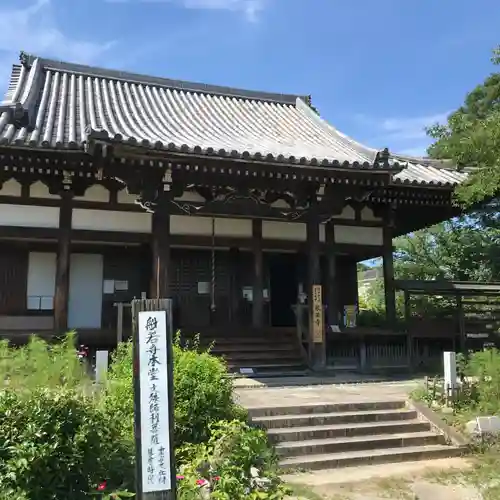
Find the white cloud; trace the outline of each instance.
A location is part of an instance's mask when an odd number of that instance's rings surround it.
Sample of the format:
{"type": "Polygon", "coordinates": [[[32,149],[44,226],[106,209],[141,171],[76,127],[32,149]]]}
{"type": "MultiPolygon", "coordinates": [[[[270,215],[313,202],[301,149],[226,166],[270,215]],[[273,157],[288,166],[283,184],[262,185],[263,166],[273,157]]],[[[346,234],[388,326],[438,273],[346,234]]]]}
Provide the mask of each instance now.
{"type": "Polygon", "coordinates": [[[6,87],[4,83],[10,74],[11,64],[15,61],[20,50],[85,64],[94,62],[97,58],[110,49],[114,42],[99,43],[73,38],[64,33],[57,25],[50,0],[36,0],[32,5],[22,8],[0,6],[0,88],[6,87]]]}
{"type": "Polygon", "coordinates": [[[355,119],[358,124],[366,128],[366,132],[363,134],[368,142],[376,147],[388,147],[392,152],[414,156],[421,156],[425,154],[427,148],[431,142],[425,131],[426,128],[435,124],[445,122],[450,111],[432,114],[414,117],[395,117],[378,119],[364,115],[356,115],[355,119]]]}
{"type": "Polygon", "coordinates": [[[247,21],[254,22],[258,21],[258,17],[264,8],[269,0],[107,0],[108,2],[117,3],[139,2],[144,3],[170,3],[179,5],[187,9],[213,10],[228,11],[243,14],[243,15],[247,21]]]}
{"type": "Polygon", "coordinates": [[[243,13],[247,20],[254,22],[258,19],[258,14],[263,10],[264,6],[265,0],[178,0],[187,8],[209,9],[216,10],[228,10],[243,13]]]}

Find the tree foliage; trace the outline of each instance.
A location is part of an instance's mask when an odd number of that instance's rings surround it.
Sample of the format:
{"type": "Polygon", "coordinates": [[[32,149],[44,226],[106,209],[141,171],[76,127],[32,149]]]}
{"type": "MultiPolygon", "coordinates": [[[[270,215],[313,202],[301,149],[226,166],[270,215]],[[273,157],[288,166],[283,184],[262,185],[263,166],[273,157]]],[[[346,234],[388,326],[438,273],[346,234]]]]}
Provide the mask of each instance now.
{"type": "MultiPolygon", "coordinates": [[[[497,195],[500,187],[500,72],[495,72],[486,78],[484,82],[468,93],[462,106],[449,116],[446,125],[436,125],[428,129],[428,135],[436,140],[427,151],[432,158],[444,159],[451,159],[460,167],[473,168],[469,181],[457,188],[456,193],[458,201],[465,206],[470,206],[497,195]]],[[[492,61],[497,67],[500,63],[500,49],[494,49],[492,61]]]]}
{"type": "Polygon", "coordinates": [[[498,245],[500,237],[500,224],[490,224],[486,226],[476,219],[455,219],[434,226],[428,229],[398,238],[395,242],[396,251],[395,256],[395,274],[398,279],[414,279],[425,280],[436,279],[466,281],[494,281],[500,279],[500,250],[498,245]]]}

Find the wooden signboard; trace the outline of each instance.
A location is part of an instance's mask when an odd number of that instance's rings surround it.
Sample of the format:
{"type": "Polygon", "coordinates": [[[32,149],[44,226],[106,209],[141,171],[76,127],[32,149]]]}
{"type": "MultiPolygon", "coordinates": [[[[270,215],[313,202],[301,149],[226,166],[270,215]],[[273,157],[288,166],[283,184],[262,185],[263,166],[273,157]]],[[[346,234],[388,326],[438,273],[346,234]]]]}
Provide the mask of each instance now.
{"type": "Polygon", "coordinates": [[[324,314],[322,300],[322,285],[313,285],[312,290],[312,298],[313,316],[312,314],[313,342],[316,343],[322,343],[324,340],[324,314]]]}
{"type": "Polygon", "coordinates": [[[138,500],[175,500],[175,471],[173,441],[173,377],[172,334],[171,319],[169,315],[171,304],[165,299],[134,300],[132,306],[134,317],[134,387],[135,403],[134,407],[135,419],[136,444],[138,500]]]}

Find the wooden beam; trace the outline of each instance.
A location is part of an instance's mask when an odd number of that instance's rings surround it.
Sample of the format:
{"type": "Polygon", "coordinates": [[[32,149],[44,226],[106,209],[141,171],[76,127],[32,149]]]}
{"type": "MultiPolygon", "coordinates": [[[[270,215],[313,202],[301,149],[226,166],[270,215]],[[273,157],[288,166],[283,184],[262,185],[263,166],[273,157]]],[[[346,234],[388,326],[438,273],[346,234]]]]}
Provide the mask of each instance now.
{"type": "Polygon", "coordinates": [[[70,264],[71,228],[72,222],[72,194],[63,192],[62,195],[59,217],[58,247],[57,254],[54,306],[54,324],[56,332],[61,333],[65,332],[68,327],[69,282],[70,264]]]}
{"type": "Polygon", "coordinates": [[[152,264],[153,264],[150,294],[152,298],[159,298],[157,299],[169,298],[170,290],[170,247],[171,243],[170,232],[170,215],[163,211],[158,211],[153,214],[152,227],[152,264]]]}
{"type": "Polygon", "coordinates": [[[314,310],[313,291],[315,286],[322,284],[320,257],[319,220],[317,211],[314,207],[310,213],[307,222],[307,247],[308,277],[308,287],[309,323],[309,358],[311,366],[315,369],[320,369],[324,367],[326,361],[326,357],[324,331],[322,342],[315,342],[313,336],[314,310]]]}
{"type": "Polygon", "coordinates": [[[386,313],[386,318],[390,328],[395,327],[396,323],[396,306],[395,295],[394,272],[394,251],[392,242],[393,236],[393,225],[392,210],[389,209],[386,215],[386,223],[383,230],[383,271],[384,289],[386,313]]]}
{"type": "Polygon", "coordinates": [[[252,325],[256,328],[260,328],[263,326],[264,318],[264,296],[263,294],[264,284],[263,255],[262,226],[262,220],[254,219],[252,222],[252,245],[254,264],[253,268],[254,272],[253,279],[253,291],[252,314],[252,325]]]}
{"type": "Polygon", "coordinates": [[[339,325],[339,313],[337,269],[337,262],[334,226],[333,222],[328,222],[325,227],[326,250],[327,268],[327,301],[327,325],[339,325]]]}

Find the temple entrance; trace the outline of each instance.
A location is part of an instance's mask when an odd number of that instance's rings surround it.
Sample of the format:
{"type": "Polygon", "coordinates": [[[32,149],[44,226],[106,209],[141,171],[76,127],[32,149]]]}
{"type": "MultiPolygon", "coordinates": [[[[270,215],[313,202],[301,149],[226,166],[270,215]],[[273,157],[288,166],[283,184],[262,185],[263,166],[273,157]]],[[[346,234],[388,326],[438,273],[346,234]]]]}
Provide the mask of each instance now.
{"type": "Polygon", "coordinates": [[[297,302],[298,279],[298,264],[296,254],[272,254],[269,259],[270,288],[271,296],[271,326],[282,327],[293,327],[296,323],[295,315],[291,307],[297,302]]]}

